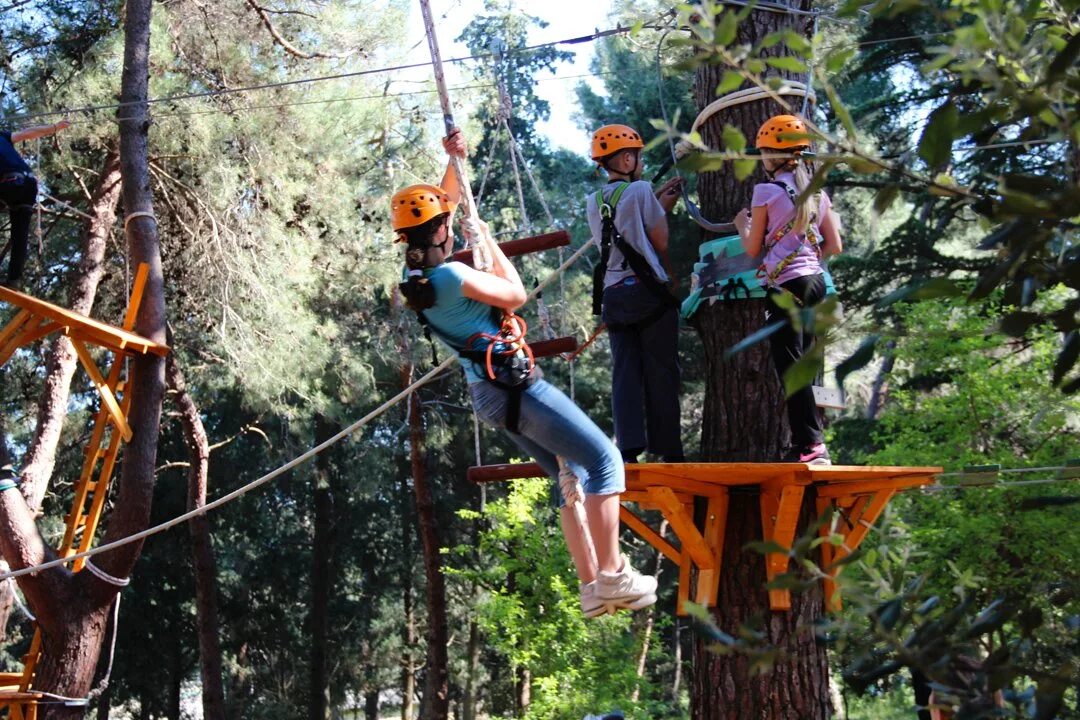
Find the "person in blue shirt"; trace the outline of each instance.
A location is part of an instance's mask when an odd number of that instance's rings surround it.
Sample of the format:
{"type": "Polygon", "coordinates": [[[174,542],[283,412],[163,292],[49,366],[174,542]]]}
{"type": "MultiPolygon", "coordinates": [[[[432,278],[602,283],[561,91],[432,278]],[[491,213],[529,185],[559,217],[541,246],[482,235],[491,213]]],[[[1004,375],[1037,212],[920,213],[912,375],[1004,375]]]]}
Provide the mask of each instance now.
{"type": "MultiPolygon", "coordinates": [[[[460,357],[475,412],[484,423],[507,431],[514,442],[558,482],[560,458],[564,459],[582,482],[588,537],[584,537],[569,506],[560,510],[562,529],[578,574],[582,613],[591,618],[623,609],[638,610],[656,602],[656,578],[636,573],[621,553],[618,542],[620,494],[626,488],[621,456],[608,437],[563,393],[539,377],[539,372],[500,335],[507,314],[524,304],[528,296],[517,271],[497,245],[484,221],[474,217],[461,222],[466,236],[485,244],[493,263],[490,272],[477,270],[463,263],[447,261],[453,249],[452,220],[459,196],[455,173],[448,167],[442,186],[424,184],[408,186],[394,194],[391,201],[392,227],[405,247],[406,279],[398,287],[424,326],[460,357]],[[595,562],[589,546],[595,547],[595,562]],[[494,344],[492,354],[484,352],[494,344]]],[[[465,140],[457,129],[443,142],[449,154],[465,157],[465,140]]]]}
{"type": "Polygon", "coordinates": [[[29,231],[37,196],[37,183],[31,169],[15,148],[15,143],[24,142],[52,135],[68,127],[70,123],[66,119],[54,124],[27,128],[11,132],[0,130],[0,203],[6,205],[10,218],[10,258],[5,285],[12,288],[19,288],[27,255],[29,231]]]}

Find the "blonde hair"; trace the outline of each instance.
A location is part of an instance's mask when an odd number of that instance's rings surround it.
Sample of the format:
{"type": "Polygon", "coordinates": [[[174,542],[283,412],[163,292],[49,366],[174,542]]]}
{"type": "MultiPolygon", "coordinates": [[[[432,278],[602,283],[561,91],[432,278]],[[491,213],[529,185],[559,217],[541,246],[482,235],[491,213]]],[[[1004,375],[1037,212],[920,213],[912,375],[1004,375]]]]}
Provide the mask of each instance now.
{"type": "MultiPolygon", "coordinates": [[[[801,196],[811,184],[814,174],[810,160],[799,157],[794,157],[786,161],[775,169],[768,173],[770,177],[775,177],[779,172],[790,171],[794,176],[796,197],[801,196]]],[[[797,205],[792,232],[799,234],[805,233],[808,227],[817,220],[818,211],[820,207],[820,192],[815,192],[802,203],[797,205]]]]}

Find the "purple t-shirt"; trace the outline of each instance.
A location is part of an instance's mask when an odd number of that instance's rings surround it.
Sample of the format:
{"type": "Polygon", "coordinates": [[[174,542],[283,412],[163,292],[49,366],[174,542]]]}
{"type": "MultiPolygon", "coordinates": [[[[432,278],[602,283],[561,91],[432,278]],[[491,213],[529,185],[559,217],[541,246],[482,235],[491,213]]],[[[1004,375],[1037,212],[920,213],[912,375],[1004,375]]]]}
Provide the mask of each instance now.
{"type": "MultiPolygon", "coordinates": [[[[823,265],[803,233],[789,232],[778,241],[766,255],[763,261],[767,272],[771,273],[782,260],[797,250],[797,254],[775,280],[778,285],[793,279],[823,273],[823,265]]],[[[762,183],[755,186],[751,205],[755,207],[767,207],[766,242],[773,232],[788,223],[793,216],[795,207],[786,189],[771,183],[762,183]]],[[[831,208],[831,201],[826,192],[821,190],[818,210],[812,224],[819,229],[826,214],[831,208]]],[[[797,187],[792,173],[779,173],[775,179],[793,188],[797,187]]],[[[767,285],[767,280],[761,283],[767,285]]]]}

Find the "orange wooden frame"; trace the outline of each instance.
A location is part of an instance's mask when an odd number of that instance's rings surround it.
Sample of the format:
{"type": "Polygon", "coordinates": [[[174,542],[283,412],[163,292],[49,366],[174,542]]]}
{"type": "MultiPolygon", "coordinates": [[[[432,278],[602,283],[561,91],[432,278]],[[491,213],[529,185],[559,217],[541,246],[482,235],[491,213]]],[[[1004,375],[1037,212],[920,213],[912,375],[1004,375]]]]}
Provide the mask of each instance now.
{"type": "MultiPolygon", "coordinates": [[[[668,522],[678,540],[678,547],[664,538],[640,516],[624,505],[621,509],[622,522],[679,567],[678,614],[685,615],[685,602],[693,596],[695,602],[706,607],[716,606],[731,487],[758,486],[763,539],[791,549],[803,503],[808,490],[813,493],[819,517],[832,510],[833,521],[819,530],[822,536],[840,535],[842,544],[821,543],[822,565],[830,577],[825,581],[826,609],[835,610],[841,606],[836,579],[840,569],[835,563],[854,552],[897,491],[931,484],[941,467],[843,466],[813,466],[796,463],[687,463],[679,464],[635,464],[626,466],[627,487],[622,502],[636,504],[641,510],[658,510],[668,522]],[[694,509],[697,498],[705,499],[706,513],[703,529],[694,522],[694,509]]],[[[544,475],[536,463],[472,467],[467,475],[472,482],[487,482],[544,475]]],[[[766,574],[769,582],[788,571],[790,557],[784,551],[766,555],[766,574]]],[[[771,610],[782,611],[791,609],[790,590],[768,590],[771,610]]]]}
{"type": "MultiPolygon", "coordinates": [[[[142,263],[138,268],[122,329],[113,327],[13,290],[0,287],[0,301],[8,302],[20,308],[13,319],[0,331],[0,365],[6,363],[17,350],[54,332],[60,332],[69,337],[80,361],[101,397],[101,405],[95,417],[90,443],[85,453],[83,467],[76,485],[72,509],[65,519],[65,535],[58,552],[63,558],[90,548],[101,518],[121,444],[131,439],[132,431],[127,421],[131,398],[124,390],[123,373],[127,356],[150,353],[164,357],[170,348],[134,334],[133,330],[149,275],[149,267],[142,263]],[[91,347],[101,348],[113,355],[112,365],[107,375],[101,373],[91,353],[91,347]]],[[[36,627],[21,673],[0,673],[0,709],[8,709],[10,720],[37,720],[37,702],[44,696],[31,690],[41,652],[42,638],[40,627],[36,627]]],[[[80,559],[73,564],[73,572],[82,571],[86,560],[80,559]]]]}

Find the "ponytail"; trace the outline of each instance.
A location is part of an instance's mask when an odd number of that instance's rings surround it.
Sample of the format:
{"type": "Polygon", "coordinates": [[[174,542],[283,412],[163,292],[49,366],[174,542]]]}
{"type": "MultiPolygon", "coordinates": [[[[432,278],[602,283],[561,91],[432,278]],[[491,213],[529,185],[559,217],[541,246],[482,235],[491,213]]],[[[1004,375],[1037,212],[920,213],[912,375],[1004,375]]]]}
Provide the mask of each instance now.
{"type": "Polygon", "coordinates": [[[436,299],[435,288],[424,275],[423,269],[439,266],[445,259],[445,243],[438,246],[432,245],[432,239],[449,217],[445,213],[435,217],[420,225],[400,230],[401,239],[408,243],[405,259],[409,277],[398,286],[409,307],[416,312],[422,312],[434,306],[436,299]]]}
{"type": "MultiPolygon", "coordinates": [[[[815,192],[802,203],[797,206],[793,229],[796,234],[806,233],[808,225],[816,223],[820,202],[819,192],[815,192]]],[[[811,184],[814,175],[810,160],[804,160],[800,158],[796,158],[792,169],[797,195],[802,196],[811,184]]]]}

